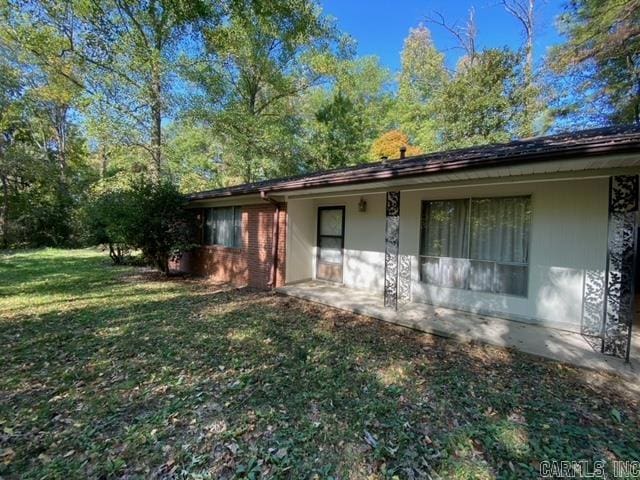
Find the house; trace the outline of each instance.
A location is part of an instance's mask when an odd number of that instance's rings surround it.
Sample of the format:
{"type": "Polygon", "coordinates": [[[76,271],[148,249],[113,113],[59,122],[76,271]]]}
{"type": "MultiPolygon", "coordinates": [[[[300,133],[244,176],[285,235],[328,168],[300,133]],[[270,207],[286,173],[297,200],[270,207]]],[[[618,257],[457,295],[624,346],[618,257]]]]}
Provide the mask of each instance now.
{"type": "Polygon", "coordinates": [[[196,193],[188,196],[189,207],[200,210],[202,246],[184,255],[176,267],[221,281],[262,288],[319,282],[338,285],[345,297],[357,291],[375,295],[392,312],[406,304],[426,304],[578,333],[595,339],[603,353],[628,359],[634,310],[638,201],[638,175],[640,171],[640,128],[629,126],[597,129],[416,156],[362,165],[196,193]]]}

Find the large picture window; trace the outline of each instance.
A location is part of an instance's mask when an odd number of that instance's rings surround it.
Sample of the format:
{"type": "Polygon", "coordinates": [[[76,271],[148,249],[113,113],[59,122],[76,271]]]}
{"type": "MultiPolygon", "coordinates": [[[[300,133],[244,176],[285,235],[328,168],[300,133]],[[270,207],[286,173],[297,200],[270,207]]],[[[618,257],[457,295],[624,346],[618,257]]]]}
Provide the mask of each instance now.
{"type": "Polygon", "coordinates": [[[425,283],[445,287],[526,296],[528,287],[529,239],[531,212],[531,200],[529,196],[480,198],[431,201],[423,201],[421,225],[420,262],[420,279],[425,283]]]}
{"type": "Polygon", "coordinates": [[[217,207],[207,209],[206,213],[203,238],[203,243],[207,245],[219,245],[229,247],[238,248],[242,247],[242,207],[217,207]]]}

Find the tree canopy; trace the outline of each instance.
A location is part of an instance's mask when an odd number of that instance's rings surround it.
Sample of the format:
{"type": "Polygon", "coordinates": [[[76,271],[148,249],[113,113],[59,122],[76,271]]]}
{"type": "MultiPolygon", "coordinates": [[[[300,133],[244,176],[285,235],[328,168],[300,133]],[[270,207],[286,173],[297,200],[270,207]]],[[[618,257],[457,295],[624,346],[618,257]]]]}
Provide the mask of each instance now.
{"type": "Polygon", "coordinates": [[[356,42],[325,14],[317,0],[225,0],[221,1],[135,0],[0,0],[0,246],[72,245],[96,239],[85,206],[94,204],[96,192],[130,190],[138,181],[159,185],[173,184],[182,193],[389,158],[397,158],[401,146],[408,155],[508,140],[557,130],[640,121],[640,0],[573,0],[567,3],[557,25],[564,40],[541,61],[533,55],[537,8],[536,0],[503,0],[491,8],[505,8],[523,34],[521,47],[479,48],[482,32],[476,28],[474,10],[462,25],[440,14],[418,19],[404,41],[397,73],[385,68],[377,56],[358,56],[356,42]],[[433,41],[434,29],[450,34],[459,48],[444,50],[433,41]]]}

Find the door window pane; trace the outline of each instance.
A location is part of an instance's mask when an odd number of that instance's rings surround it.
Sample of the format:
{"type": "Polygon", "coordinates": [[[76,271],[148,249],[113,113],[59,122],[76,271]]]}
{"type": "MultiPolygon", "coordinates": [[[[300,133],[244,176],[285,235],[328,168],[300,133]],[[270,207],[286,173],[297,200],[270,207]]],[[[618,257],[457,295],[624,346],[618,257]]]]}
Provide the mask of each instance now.
{"type": "Polygon", "coordinates": [[[341,264],[342,262],[342,239],[338,237],[320,237],[320,246],[319,244],[320,252],[319,257],[322,262],[341,264]]]}
{"type": "Polygon", "coordinates": [[[342,217],[343,213],[342,209],[322,209],[320,212],[320,235],[342,236],[342,217]]]}

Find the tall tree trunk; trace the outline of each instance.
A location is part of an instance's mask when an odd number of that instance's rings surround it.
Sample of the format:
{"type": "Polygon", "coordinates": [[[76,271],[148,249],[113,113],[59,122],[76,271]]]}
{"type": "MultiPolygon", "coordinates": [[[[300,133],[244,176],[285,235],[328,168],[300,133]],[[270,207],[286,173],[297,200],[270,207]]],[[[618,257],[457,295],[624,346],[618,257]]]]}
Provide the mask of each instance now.
{"type": "Polygon", "coordinates": [[[106,176],[107,171],[108,167],[108,159],[107,155],[105,151],[104,145],[101,144],[99,149],[100,169],[100,178],[104,179],[106,176]]]}
{"type": "Polygon", "coordinates": [[[244,180],[243,178],[244,183],[250,183],[254,181],[253,179],[252,156],[249,150],[245,149],[243,153],[244,173],[244,180]]]}
{"type": "Polygon", "coordinates": [[[525,39],[524,43],[525,57],[524,61],[525,99],[525,116],[520,134],[525,137],[533,136],[534,132],[534,118],[537,113],[534,84],[534,45],[535,23],[535,0],[502,0],[502,4],[507,11],[510,14],[521,23],[525,39]]]}
{"type": "Polygon", "coordinates": [[[154,175],[157,180],[160,180],[162,169],[162,109],[159,96],[160,89],[160,85],[154,85],[154,98],[152,108],[153,125],[152,126],[152,154],[154,165],[154,175]]]}
{"type": "Polygon", "coordinates": [[[64,105],[55,105],[53,108],[53,118],[55,130],[56,141],[58,148],[57,157],[58,155],[58,164],[61,184],[66,186],[66,175],[68,162],[67,157],[67,113],[68,107],[64,105]]]}
{"type": "Polygon", "coordinates": [[[534,118],[536,114],[536,102],[533,97],[534,93],[534,62],[533,51],[535,20],[534,16],[535,0],[528,0],[528,5],[525,30],[526,38],[526,53],[525,78],[527,90],[525,100],[526,115],[524,129],[524,136],[529,137],[534,135],[534,118]]]}
{"type": "Polygon", "coordinates": [[[533,82],[533,52],[534,30],[534,22],[535,0],[529,0],[528,5],[526,23],[525,31],[526,37],[526,67],[527,81],[530,86],[533,82]]]}
{"type": "Polygon", "coordinates": [[[162,88],[161,59],[162,43],[157,34],[156,51],[151,54],[155,56],[151,59],[151,101],[152,123],[152,131],[151,140],[152,156],[154,164],[154,176],[157,181],[161,178],[162,170],[162,116],[163,112],[162,105],[162,88]]]}
{"type": "Polygon", "coordinates": [[[9,220],[8,216],[9,210],[9,196],[8,179],[6,175],[0,173],[0,178],[2,185],[2,190],[3,198],[2,207],[0,210],[0,219],[1,239],[1,243],[3,248],[8,248],[8,236],[9,220]]]}

